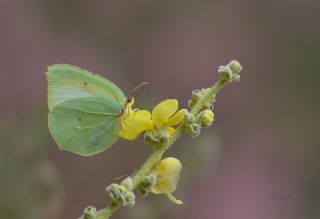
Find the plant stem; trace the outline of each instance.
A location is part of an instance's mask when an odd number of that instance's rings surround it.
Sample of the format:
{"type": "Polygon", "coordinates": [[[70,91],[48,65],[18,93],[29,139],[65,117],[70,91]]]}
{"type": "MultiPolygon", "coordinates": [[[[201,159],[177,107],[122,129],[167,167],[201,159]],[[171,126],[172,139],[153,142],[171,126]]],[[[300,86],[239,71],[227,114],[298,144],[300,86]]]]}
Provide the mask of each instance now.
{"type": "MultiPolygon", "coordinates": [[[[170,148],[170,147],[181,135],[183,131],[186,121],[183,121],[178,127],[172,135],[171,140],[157,147],[154,151],[146,161],[141,167],[138,172],[135,173],[132,178],[133,182],[132,191],[137,187],[152,168],[158,161],[160,161],[165,151],[170,148]]],[[[190,113],[195,116],[212,97],[215,94],[225,85],[229,82],[226,80],[221,79],[213,85],[205,96],[204,96],[195,104],[190,113]]],[[[118,201],[112,201],[106,208],[102,209],[98,212],[98,219],[107,219],[120,207],[122,203],[118,201]]]]}
{"type": "Polygon", "coordinates": [[[106,208],[102,209],[99,212],[98,210],[97,218],[100,219],[106,219],[110,217],[121,205],[121,203],[114,200],[114,201],[111,202],[106,208]]]}

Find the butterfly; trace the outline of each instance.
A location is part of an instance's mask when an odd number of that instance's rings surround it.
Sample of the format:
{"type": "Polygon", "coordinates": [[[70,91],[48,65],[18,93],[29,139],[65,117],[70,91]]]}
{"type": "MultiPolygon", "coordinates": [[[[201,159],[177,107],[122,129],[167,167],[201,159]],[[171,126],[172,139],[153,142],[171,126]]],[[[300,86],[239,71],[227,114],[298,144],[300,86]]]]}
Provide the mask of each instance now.
{"type": "Polygon", "coordinates": [[[131,101],[136,91],[149,83],[143,82],[132,91],[126,97],[120,88],[110,81],[96,74],[73,65],[65,64],[56,64],[48,67],[46,72],[48,87],[48,106],[49,110],[48,119],[48,126],[51,134],[60,149],[69,151],[84,156],[90,156],[101,152],[111,147],[118,139],[118,132],[123,128],[119,118],[123,113],[127,106],[131,101]]]}

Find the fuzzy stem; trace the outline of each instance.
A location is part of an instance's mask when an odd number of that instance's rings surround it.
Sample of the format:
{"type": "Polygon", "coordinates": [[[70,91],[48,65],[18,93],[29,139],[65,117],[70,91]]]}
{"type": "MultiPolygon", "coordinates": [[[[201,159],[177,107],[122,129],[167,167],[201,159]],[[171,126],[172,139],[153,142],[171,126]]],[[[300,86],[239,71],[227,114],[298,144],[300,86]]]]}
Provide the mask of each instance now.
{"type": "Polygon", "coordinates": [[[99,210],[98,214],[97,215],[97,219],[106,219],[110,217],[121,205],[121,203],[114,200],[114,201],[111,202],[106,208],[99,210]]]}
{"type": "MultiPolygon", "coordinates": [[[[141,167],[138,172],[133,175],[133,182],[132,191],[137,187],[152,168],[158,161],[160,161],[164,153],[181,135],[183,131],[186,121],[183,121],[178,127],[172,135],[171,140],[157,147],[154,151],[146,161],[141,167]]],[[[195,116],[212,97],[215,94],[225,85],[229,82],[226,80],[221,79],[213,85],[210,89],[208,93],[204,96],[195,104],[190,113],[195,116]]],[[[120,207],[122,203],[120,202],[112,201],[106,208],[102,209],[98,213],[98,219],[107,219],[120,207]]]]}

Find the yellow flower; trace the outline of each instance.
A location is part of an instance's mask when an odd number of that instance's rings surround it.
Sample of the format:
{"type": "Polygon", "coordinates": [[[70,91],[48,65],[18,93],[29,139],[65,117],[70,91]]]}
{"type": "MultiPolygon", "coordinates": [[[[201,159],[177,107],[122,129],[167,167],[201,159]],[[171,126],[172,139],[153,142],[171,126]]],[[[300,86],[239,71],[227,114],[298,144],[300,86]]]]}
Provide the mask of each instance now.
{"type": "Polygon", "coordinates": [[[184,119],[184,116],[187,111],[186,109],[182,109],[177,112],[178,108],[178,101],[175,99],[168,99],[161,102],[155,107],[154,108],[152,112],[152,120],[155,126],[160,129],[165,131],[171,135],[175,130],[175,129],[171,127],[177,125],[184,119]]]}
{"type": "Polygon", "coordinates": [[[152,114],[146,110],[139,110],[137,109],[132,111],[131,108],[132,104],[127,107],[127,108],[121,117],[119,117],[122,122],[123,128],[118,134],[121,137],[128,140],[134,140],[144,131],[156,129],[156,128],[162,131],[166,131],[170,135],[176,130],[171,127],[178,124],[182,121],[187,110],[185,109],[179,110],[177,113],[178,107],[178,101],[174,99],[168,99],[161,102],[153,108],[152,114]]]}
{"type": "Polygon", "coordinates": [[[128,140],[133,140],[137,138],[143,131],[152,129],[153,127],[153,123],[151,119],[151,115],[149,111],[145,110],[139,110],[137,109],[133,111],[132,108],[131,108],[134,102],[134,98],[128,105],[124,112],[119,118],[121,121],[123,128],[118,134],[121,137],[128,140]]]}
{"type": "Polygon", "coordinates": [[[180,173],[182,166],[179,160],[175,158],[171,157],[170,157],[163,159],[151,170],[150,174],[155,176],[157,180],[156,179],[156,184],[151,188],[151,192],[155,194],[162,194],[162,193],[166,194],[169,199],[173,202],[177,204],[183,204],[182,200],[178,200],[170,193],[173,193],[176,189],[178,181],[179,181],[180,173]]]}

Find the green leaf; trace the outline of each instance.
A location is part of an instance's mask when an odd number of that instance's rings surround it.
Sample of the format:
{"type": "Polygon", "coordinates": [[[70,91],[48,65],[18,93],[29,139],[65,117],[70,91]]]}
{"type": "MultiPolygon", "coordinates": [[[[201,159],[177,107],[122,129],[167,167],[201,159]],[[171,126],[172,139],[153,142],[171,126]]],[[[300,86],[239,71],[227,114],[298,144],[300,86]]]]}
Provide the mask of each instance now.
{"type": "Polygon", "coordinates": [[[101,152],[111,147],[115,143],[118,138],[118,133],[122,128],[120,120],[117,117],[121,111],[121,107],[115,100],[98,97],[85,97],[81,98],[77,98],[66,101],[54,107],[48,117],[48,124],[51,134],[61,150],[67,150],[74,153],[85,156],[90,156],[101,152]]]}
{"type": "Polygon", "coordinates": [[[50,111],[57,105],[71,99],[83,97],[102,97],[114,100],[116,102],[120,105],[124,105],[126,100],[125,96],[121,90],[115,84],[108,80],[98,75],[78,67],[66,64],[55,64],[57,65],[50,66],[46,72],[48,84],[48,105],[50,111]]]}

